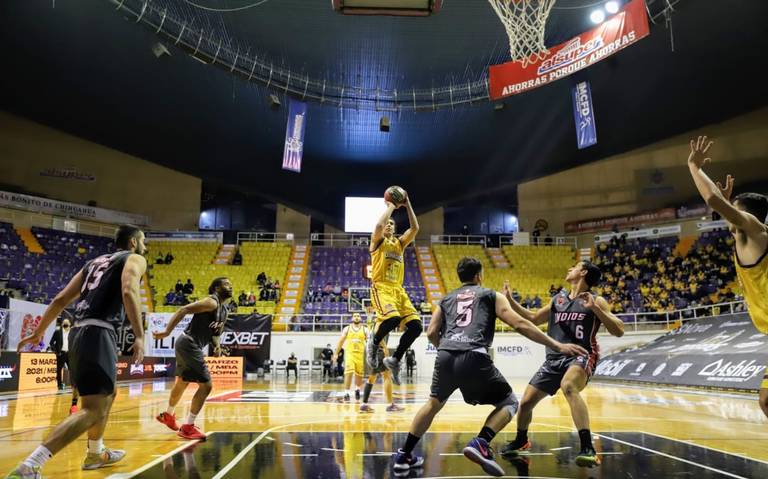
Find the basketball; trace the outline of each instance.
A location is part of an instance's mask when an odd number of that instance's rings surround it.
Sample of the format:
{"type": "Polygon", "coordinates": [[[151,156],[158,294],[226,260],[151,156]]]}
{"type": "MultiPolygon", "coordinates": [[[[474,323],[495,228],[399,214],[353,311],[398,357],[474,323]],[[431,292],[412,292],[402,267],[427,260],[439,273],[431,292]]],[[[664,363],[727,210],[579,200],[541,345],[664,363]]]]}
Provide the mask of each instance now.
{"type": "Polygon", "coordinates": [[[407,195],[406,191],[402,188],[398,186],[391,186],[387,188],[384,194],[384,199],[398,206],[404,203],[406,199],[407,195]]]}

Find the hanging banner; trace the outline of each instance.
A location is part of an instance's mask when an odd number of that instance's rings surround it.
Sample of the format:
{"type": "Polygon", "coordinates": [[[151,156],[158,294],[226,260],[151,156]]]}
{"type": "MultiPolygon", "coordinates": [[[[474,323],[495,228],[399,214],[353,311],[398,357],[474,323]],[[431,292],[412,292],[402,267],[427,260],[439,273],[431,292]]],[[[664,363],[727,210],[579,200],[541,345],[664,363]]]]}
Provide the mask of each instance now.
{"type": "Polygon", "coordinates": [[[695,319],[641,347],[607,356],[598,363],[594,376],[598,379],[704,387],[757,391],[760,387],[768,359],[768,337],[757,330],[746,312],[730,315],[695,319]]]}
{"type": "Polygon", "coordinates": [[[256,372],[270,356],[270,352],[272,325],[272,315],[251,314],[247,316],[243,315],[231,315],[225,325],[225,329],[221,336],[221,345],[224,355],[232,357],[240,356],[244,358],[245,372],[256,372]]]}
{"type": "Polygon", "coordinates": [[[577,84],[573,87],[572,92],[573,106],[578,148],[583,149],[597,143],[595,118],[592,103],[591,90],[588,82],[584,81],[577,84]]]}
{"type": "Polygon", "coordinates": [[[649,34],[648,20],[644,0],[632,0],[623,10],[593,29],[583,33],[572,39],[549,49],[549,53],[542,59],[532,62],[525,68],[518,62],[513,61],[489,67],[490,95],[493,101],[530,90],[570,75],[604,59],[635,43],[649,34]]]}
{"type": "Polygon", "coordinates": [[[302,160],[307,103],[291,99],[289,101],[289,113],[287,123],[282,169],[300,173],[302,160]]]}
{"type": "Polygon", "coordinates": [[[646,224],[651,224],[676,219],[676,213],[674,208],[664,208],[659,210],[620,216],[597,218],[567,222],[564,225],[566,234],[594,232],[604,230],[608,230],[615,226],[618,228],[623,228],[646,224]]]}

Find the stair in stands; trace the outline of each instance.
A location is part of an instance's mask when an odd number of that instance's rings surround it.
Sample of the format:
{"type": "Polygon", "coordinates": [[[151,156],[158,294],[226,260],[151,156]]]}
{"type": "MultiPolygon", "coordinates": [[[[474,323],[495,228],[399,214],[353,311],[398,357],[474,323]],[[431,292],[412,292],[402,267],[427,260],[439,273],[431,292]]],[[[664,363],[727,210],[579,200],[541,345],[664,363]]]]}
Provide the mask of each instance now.
{"type": "Polygon", "coordinates": [[[290,321],[291,317],[299,312],[308,270],[309,260],[309,247],[306,245],[298,245],[294,244],[292,248],[288,269],[283,284],[280,301],[277,310],[277,319],[273,325],[273,330],[279,330],[279,328],[285,328],[290,321]]]}
{"type": "Polygon", "coordinates": [[[510,266],[504,254],[500,248],[486,248],[485,250],[487,255],[491,262],[494,268],[498,268],[505,269],[510,267],[510,266]]]}
{"type": "Polygon", "coordinates": [[[216,256],[213,262],[215,264],[231,264],[235,254],[237,246],[232,244],[221,244],[216,256]]]}
{"type": "Polygon", "coordinates": [[[45,250],[39,242],[30,228],[26,228],[16,227],[15,229],[19,236],[22,240],[27,249],[30,253],[39,254],[44,254],[45,250]]]}
{"type": "Polygon", "coordinates": [[[430,247],[424,246],[419,246],[415,248],[421,274],[427,294],[427,298],[431,304],[438,303],[445,293],[445,289],[444,284],[430,247]]]}

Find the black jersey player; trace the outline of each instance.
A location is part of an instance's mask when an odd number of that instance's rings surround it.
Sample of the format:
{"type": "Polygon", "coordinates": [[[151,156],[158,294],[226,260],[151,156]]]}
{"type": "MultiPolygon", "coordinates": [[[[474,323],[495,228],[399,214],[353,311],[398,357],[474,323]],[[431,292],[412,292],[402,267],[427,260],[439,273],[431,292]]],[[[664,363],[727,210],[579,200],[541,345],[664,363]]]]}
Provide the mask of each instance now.
{"type": "Polygon", "coordinates": [[[482,286],[482,264],[475,258],[463,258],[458,262],[457,271],[462,286],[445,296],[433,312],[427,333],[429,340],[438,350],[434,368],[430,397],[414,418],[404,445],[396,454],[394,467],[396,475],[408,475],[411,469],[422,467],[424,459],[412,453],[421,436],[427,431],[432,421],[455,390],[460,389],[465,402],[473,405],[485,404],[494,406],[478,436],[472,439],[463,450],[464,456],[481,466],[486,473],[501,477],[505,471],[495,462],[493,452],[489,444],[498,432],[507,425],[517,411],[518,401],[509,384],[494,365],[489,353],[494,335],[497,317],[526,337],[566,356],[583,355],[588,352],[577,344],[563,344],[544,334],[530,322],[514,312],[503,295],[482,286]]]}
{"type": "Polygon", "coordinates": [[[232,285],[227,278],[221,277],[213,280],[209,287],[209,296],[181,308],[171,317],[165,331],[152,333],[155,339],[161,339],[170,335],[176,325],[188,314],[194,314],[183,334],[179,336],[175,343],[176,369],[176,382],[171,392],[167,410],[159,414],[156,419],[177,433],[181,437],[187,439],[205,439],[205,435],[193,424],[212,388],[211,377],[204,359],[203,348],[210,343],[216,345],[211,355],[220,356],[220,336],[223,331],[229,311],[224,302],[232,296],[232,285]],[[190,382],[198,383],[198,389],[193,397],[186,421],[179,427],[176,422],[175,408],[190,382]]]}
{"type": "Polygon", "coordinates": [[[142,363],[144,351],[144,338],[141,320],[140,281],[146,269],[144,233],[133,225],[120,225],[115,234],[116,252],[100,256],[89,261],[85,265],[56,296],[46,309],[36,330],[17,345],[20,351],[26,344],[38,344],[47,328],[69,304],[76,300],[74,323],[68,337],[70,370],[73,386],[81,394],[82,408],[58,424],[37,449],[6,477],[12,479],[36,479],[42,477],[41,467],[55,454],[86,432],[88,437],[88,452],[82,466],[85,471],[112,465],[125,456],[125,451],[104,448],[103,439],[115,393],[117,355],[117,328],[121,326],[126,314],[136,337],[133,349],[135,363],[142,363]]]}
{"type": "Polygon", "coordinates": [[[577,466],[588,467],[599,465],[600,461],[593,446],[590,429],[588,408],[580,393],[585,387],[600,356],[596,336],[601,324],[614,336],[622,336],[624,332],[623,322],[611,312],[610,306],[606,300],[589,292],[601,279],[600,269],[589,261],[581,261],[569,269],[565,279],[570,285],[570,292],[562,291],[553,297],[550,303],[534,313],[525,309],[511,297],[508,287],[505,283],[505,294],[516,312],[536,324],[548,321],[548,335],[557,341],[581,346],[590,353],[570,358],[548,347],[545,362],[531,380],[523,395],[517,420],[517,437],[502,449],[502,455],[514,455],[531,447],[527,432],[532,419],[532,410],[546,395],[553,395],[561,388],[570,407],[573,420],[580,437],[580,451],[576,458],[577,466]]]}

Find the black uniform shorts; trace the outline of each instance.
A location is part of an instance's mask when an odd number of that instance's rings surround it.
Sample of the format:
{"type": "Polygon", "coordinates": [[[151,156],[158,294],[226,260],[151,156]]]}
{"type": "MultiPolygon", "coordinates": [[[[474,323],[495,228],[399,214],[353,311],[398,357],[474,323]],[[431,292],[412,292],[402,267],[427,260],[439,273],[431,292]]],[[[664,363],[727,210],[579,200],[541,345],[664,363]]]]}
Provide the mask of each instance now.
{"type": "Polygon", "coordinates": [[[505,400],[512,392],[512,388],[495,366],[489,355],[475,351],[457,351],[439,350],[435,363],[430,396],[444,402],[456,389],[460,389],[465,402],[472,405],[483,404],[497,404],[505,400]]]}
{"type": "Polygon", "coordinates": [[[96,395],[111,395],[115,390],[118,357],[117,352],[117,338],[114,329],[91,325],[73,327],[69,333],[69,361],[71,380],[81,396],[96,395]]]}
{"type": "Polygon", "coordinates": [[[176,370],[174,374],[186,382],[205,383],[211,381],[211,377],[207,365],[206,365],[202,348],[187,334],[181,334],[177,339],[175,343],[176,370]]]}
{"type": "Polygon", "coordinates": [[[555,395],[560,387],[563,378],[568,369],[572,366],[577,366],[583,368],[587,374],[587,378],[591,377],[596,359],[592,359],[592,355],[588,356],[564,356],[559,358],[547,359],[531,380],[529,384],[540,390],[545,392],[550,395],[555,395]]]}

